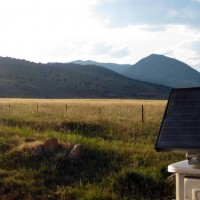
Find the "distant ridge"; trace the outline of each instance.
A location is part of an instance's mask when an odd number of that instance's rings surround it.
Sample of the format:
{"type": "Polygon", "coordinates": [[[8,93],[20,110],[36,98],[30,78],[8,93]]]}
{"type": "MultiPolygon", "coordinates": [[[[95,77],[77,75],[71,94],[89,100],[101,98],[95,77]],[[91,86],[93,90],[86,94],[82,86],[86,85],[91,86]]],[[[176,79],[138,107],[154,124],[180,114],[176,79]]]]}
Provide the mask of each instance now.
{"type": "Polygon", "coordinates": [[[123,64],[107,63],[102,63],[94,61],[89,60],[85,61],[79,60],[75,60],[77,61],[72,61],[72,63],[83,65],[94,65],[101,66],[105,68],[109,69],[120,74],[122,74],[124,71],[129,69],[132,65],[127,64],[123,64]]]}
{"type": "Polygon", "coordinates": [[[10,97],[33,98],[147,98],[154,99],[167,98],[170,88],[163,86],[148,83],[134,80],[126,77],[100,66],[92,65],[86,65],[84,66],[71,63],[66,64],[56,63],[42,64],[16,59],[5,57],[7,58],[0,57],[0,97],[10,97]]]}
{"type": "Polygon", "coordinates": [[[143,81],[171,87],[175,88],[200,87],[200,73],[186,64],[178,60],[162,55],[153,54],[143,59],[133,65],[122,65],[111,63],[101,63],[93,61],[81,61],[79,60],[74,62],[82,65],[93,64],[107,68],[127,77],[134,79],[143,81]]]}

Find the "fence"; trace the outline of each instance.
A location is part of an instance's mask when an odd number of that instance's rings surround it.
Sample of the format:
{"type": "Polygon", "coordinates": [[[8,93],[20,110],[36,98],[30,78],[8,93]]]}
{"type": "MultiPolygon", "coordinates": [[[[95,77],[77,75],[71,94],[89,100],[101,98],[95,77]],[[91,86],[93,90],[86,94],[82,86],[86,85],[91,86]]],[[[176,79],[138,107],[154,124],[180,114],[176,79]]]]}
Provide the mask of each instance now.
{"type": "Polygon", "coordinates": [[[121,121],[126,121],[146,123],[147,122],[160,121],[162,117],[165,106],[165,102],[156,104],[147,102],[149,103],[144,102],[144,104],[139,104],[139,102],[134,103],[134,101],[131,103],[124,102],[118,103],[113,104],[108,102],[107,103],[97,102],[93,103],[89,102],[78,102],[73,103],[73,102],[68,103],[46,102],[15,102],[13,103],[9,102],[7,103],[5,102],[0,105],[1,112],[1,116],[8,117],[18,117],[39,118],[67,120],[98,120],[121,121]]]}

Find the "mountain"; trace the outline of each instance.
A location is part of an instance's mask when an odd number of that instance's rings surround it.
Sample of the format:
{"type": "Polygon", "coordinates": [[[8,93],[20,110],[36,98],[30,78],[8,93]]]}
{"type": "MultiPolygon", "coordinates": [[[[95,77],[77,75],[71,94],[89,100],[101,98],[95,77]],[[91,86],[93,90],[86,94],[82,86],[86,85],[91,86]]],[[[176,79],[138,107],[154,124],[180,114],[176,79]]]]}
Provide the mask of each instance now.
{"type": "Polygon", "coordinates": [[[200,73],[192,68],[186,64],[175,59],[171,58],[161,55],[152,54],[152,55],[142,59],[134,65],[128,69],[125,70],[121,73],[125,76],[135,79],[148,82],[164,85],[171,87],[177,88],[192,87],[200,87],[200,73]]]}
{"type": "Polygon", "coordinates": [[[122,72],[129,69],[132,65],[127,64],[123,64],[107,63],[103,63],[89,60],[85,61],[79,60],[75,60],[77,61],[72,61],[72,63],[83,65],[94,65],[101,66],[105,68],[109,69],[120,74],[124,73],[122,72]]]}
{"type": "Polygon", "coordinates": [[[71,63],[66,64],[56,63],[47,64],[35,63],[23,60],[16,59],[5,57],[7,58],[0,57],[0,97],[12,97],[35,98],[167,98],[170,89],[167,87],[156,85],[134,80],[123,76],[105,68],[94,65],[79,65],[71,63]]]}

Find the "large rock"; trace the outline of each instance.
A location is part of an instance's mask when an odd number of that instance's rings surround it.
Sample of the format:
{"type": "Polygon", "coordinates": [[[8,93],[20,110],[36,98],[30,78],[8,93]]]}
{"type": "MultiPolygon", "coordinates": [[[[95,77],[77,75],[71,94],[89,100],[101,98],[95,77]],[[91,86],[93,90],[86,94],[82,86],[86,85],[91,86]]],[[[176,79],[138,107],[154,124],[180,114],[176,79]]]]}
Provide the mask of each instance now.
{"type": "Polygon", "coordinates": [[[59,144],[56,138],[51,138],[47,140],[46,140],[44,144],[43,145],[44,151],[48,153],[52,153],[56,151],[58,149],[59,145],[59,144]]]}
{"type": "Polygon", "coordinates": [[[176,178],[175,174],[173,174],[169,176],[168,175],[167,180],[168,182],[175,183],[176,182],[176,178]]]}
{"type": "Polygon", "coordinates": [[[71,162],[80,160],[84,154],[85,150],[82,144],[76,144],[70,152],[68,156],[68,160],[71,161],[71,162]]]}

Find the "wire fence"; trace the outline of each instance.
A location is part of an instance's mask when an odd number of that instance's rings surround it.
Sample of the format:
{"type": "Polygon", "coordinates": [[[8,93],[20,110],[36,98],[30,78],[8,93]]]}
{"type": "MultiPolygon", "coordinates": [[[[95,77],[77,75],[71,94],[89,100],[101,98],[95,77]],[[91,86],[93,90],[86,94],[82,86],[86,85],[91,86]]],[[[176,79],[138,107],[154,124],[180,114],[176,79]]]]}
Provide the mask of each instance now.
{"type": "Polygon", "coordinates": [[[15,102],[14,103],[8,102],[4,102],[0,104],[0,111],[1,117],[10,117],[39,118],[55,120],[83,120],[81,121],[90,120],[102,120],[113,121],[136,122],[146,123],[149,122],[160,122],[162,118],[165,107],[165,102],[142,102],[145,104],[141,104],[138,102],[134,103],[134,101],[131,103],[109,103],[109,101],[106,103],[97,102],[93,103],[89,102],[72,102],[68,103],[62,102],[63,103],[51,102],[38,102],[15,102]]]}

